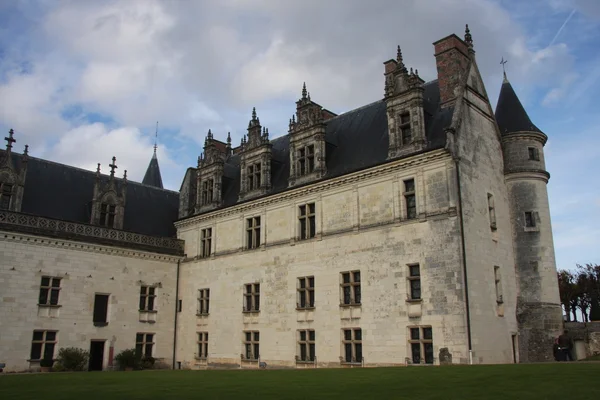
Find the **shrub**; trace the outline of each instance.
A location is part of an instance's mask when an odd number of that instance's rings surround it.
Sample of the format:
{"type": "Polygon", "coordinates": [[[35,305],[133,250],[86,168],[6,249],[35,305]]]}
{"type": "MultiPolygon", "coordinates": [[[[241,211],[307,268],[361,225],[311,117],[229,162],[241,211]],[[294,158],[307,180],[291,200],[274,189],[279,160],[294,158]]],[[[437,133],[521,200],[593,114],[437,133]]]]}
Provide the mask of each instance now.
{"type": "Polygon", "coordinates": [[[58,357],[57,361],[60,366],[62,370],[69,371],[83,371],[87,370],[89,358],[89,352],[83,349],[72,347],[67,348],[62,348],[59,350],[58,357]]]}
{"type": "Polygon", "coordinates": [[[118,364],[120,369],[132,368],[136,368],[140,363],[140,359],[137,355],[135,349],[127,349],[122,351],[115,356],[115,360],[118,364]]]}
{"type": "Polygon", "coordinates": [[[46,368],[50,368],[53,366],[54,362],[54,360],[50,358],[45,358],[40,360],[40,367],[46,368]]]}
{"type": "Polygon", "coordinates": [[[153,368],[155,364],[155,359],[152,357],[145,357],[141,359],[141,368],[144,369],[153,369],[153,368]]]}

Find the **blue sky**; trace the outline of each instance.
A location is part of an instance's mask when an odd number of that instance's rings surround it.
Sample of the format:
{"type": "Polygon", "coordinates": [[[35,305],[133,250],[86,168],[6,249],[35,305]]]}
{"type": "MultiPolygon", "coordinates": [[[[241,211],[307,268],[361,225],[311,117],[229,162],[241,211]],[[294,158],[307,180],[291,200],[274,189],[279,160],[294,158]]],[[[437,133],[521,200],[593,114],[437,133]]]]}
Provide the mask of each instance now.
{"type": "Polygon", "coordinates": [[[550,137],[545,152],[550,177],[549,190],[558,268],[573,268],[576,263],[600,262],[600,190],[597,177],[600,171],[596,150],[600,145],[600,117],[593,97],[600,89],[600,0],[371,0],[288,1],[282,0],[165,1],[157,0],[99,1],[0,0],[0,130],[15,129],[18,151],[27,143],[32,155],[93,170],[99,161],[106,172],[111,156],[116,155],[121,172],[127,168],[130,179],[141,180],[151,157],[156,121],[160,121],[158,157],[166,187],[177,191],[186,168],[195,164],[208,128],[223,141],[229,130],[236,146],[246,129],[253,105],[273,138],[285,134],[304,80],[313,99],[338,114],[382,98],[383,90],[383,61],[394,57],[396,44],[402,45],[405,62],[427,80],[437,78],[432,43],[452,32],[462,36],[467,22],[473,35],[477,59],[493,107],[502,81],[501,57],[507,59],[507,74],[535,124],[550,137]]]}

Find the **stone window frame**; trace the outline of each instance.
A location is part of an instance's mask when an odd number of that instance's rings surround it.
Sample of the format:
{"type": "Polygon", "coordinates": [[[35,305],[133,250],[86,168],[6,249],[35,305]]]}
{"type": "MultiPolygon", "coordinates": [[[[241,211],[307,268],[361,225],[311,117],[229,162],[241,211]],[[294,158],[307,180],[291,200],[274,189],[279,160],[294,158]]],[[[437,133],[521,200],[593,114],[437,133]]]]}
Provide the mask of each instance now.
{"type": "Polygon", "coordinates": [[[10,210],[13,197],[14,197],[14,189],[15,185],[10,182],[0,182],[0,209],[6,210],[10,210]],[[6,203],[6,199],[9,201],[6,203]]]}
{"type": "Polygon", "coordinates": [[[296,150],[296,168],[298,177],[309,175],[315,170],[315,147],[314,143],[299,146],[296,150]]]}
{"type": "Polygon", "coordinates": [[[362,328],[358,327],[341,328],[341,352],[340,361],[344,364],[362,364],[364,359],[362,345],[362,328]],[[350,347],[350,360],[348,360],[348,344],[350,347]]]}
{"type": "Polygon", "coordinates": [[[210,288],[203,288],[198,290],[198,303],[197,316],[208,316],[210,309],[210,288]]]}
{"type": "Polygon", "coordinates": [[[297,209],[298,215],[298,240],[306,240],[315,238],[317,233],[316,220],[316,204],[314,201],[307,203],[298,205],[297,209]]]}
{"type": "Polygon", "coordinates": [[[60,277],[44,275],[41,278],[39,294],[38,299],[38,307],[62,307],[59,303],[60,294],[61,288],[60,283],[61,285],[62,278],[60,277]],[[55,297],[55,302],[53,302],[53,294],[55,297]],[[47,280],[47,283],[45,284],[44,280],[47,280]],[[54,284],[57,282],[57,285],[54,284]]]}
{"type": "Polygon", "coordinates": [[[539,150],[537,147],[529,146],[528,149],[528,159],[532,161],[540,161],[540,157],[539,150]]]}
{"type": "Polygon", "coordinates": [[[314,276],[306,276],[297,278],[297,310],[309,310],[315,308],[315,280],[314,276]],[[303,303],[303,299],[304,301],[304,306],[303,303]]]}
{"type": "Polygon", "coordinates": [[[30,355],[29,361],[41,361],[42,359],[46,359],[46,355],[50,355],[53,360],[56,346],[58,342],[58,335],[59,331],[55,330],[35,329],[33,332],[31,344],[30,355]],[[34,357],[34,347],[34,346],[39,345],[39,357],[34,357]],[[41,338],[39,338],[39,335],[36,338],[36,334],[40,334],[41,332],[41,338]]]}
{"type": "Polygon", "coordinates": [[[208,227],[200,230],[200,251],[199,258],[206,258],[212,256],[212,237],[213,227],[208,227]]]}
{"type": "Polygon", "coordinates": [[[422,302],[423,299],[422,294],[422,279],[420,264],[418,263],[407,264],[407,274],[406,278],[407,284],[407,302],[422,302]],[[418,291],[418,296],[414,296],[414,291],[418,291]]]}
{"type": "Polygon", "coordinates": [[[362,302],[361,277],[361,270],[353,270],[349,271],[340,272],[340,306],[344,307],[357,306],[361,306],[362,302]]]}
{"type": "Polygon", "coordinates": [[[314,329],[297,329],[297,348],[296,361],[299,363],[314,363],[316,360],[316,333],[314,329]]]}
{"type": "Polygon", "coordinates": [[[103,201],[100,206],[98,225],[103,227],[114,228],[115,223],[117,214],[116,209],[117,207],[114,201],[103,201]]]}
{"type": "Polygon", "coordinates": [[[261,244],[261,233],[262,223],[260,215],[250,217],[246,218],[245,222],[246,226],[245,227],[246,235],[245,248],[248,250],[260,248],[261,244]]]}
{"type": "Polygon", "coordinates": [[[407,327],[408,331],[408,349],[410,357],[407,357],[411,364],[426,364],[433,365],[435,362],[435,356],[433,345],[433,329],[431,325],[414,325],[407,327]],[[417,345],[419,352],[417,355],[413,352],[417,345]],[[419,357],[415,363],[415,356],[419,357]],[[432,350],[428,353],[428,349],[432,350]]]}
{"type": "Polygon", "coordinates": [[[493,194],[488,192],[487,195],[488,207],[488,211],[490,223],[490,228],[493,232],[497,230],[497,222],[496,215],[495,202],[493,194]]]}
{"type": "Polygon", "coordinates": [[[141,312],[156,312],[156,296],[157,286],[153,285],[141,285],[140,289],[139,310],[141,312]]]}
{"type": "Polygon", "coordinates": [[[203,332],[197,332],[197,353],[195,357],[197,359],[202,360],[206,360],[208,357],[208,347],[209,333],[205,331],[201,331],[203,332]]]}
{"type": "Polygon", "coordinates": [[[493,267],[494,279],[495,287],[496,301],[497,305],[499,305],[503,303],[503,294],[501,277],[500,270],[500,266],[495,266],[493,267]]]}
{"type": "Polygon", "coordinates": [[[213,202],[214,196],[214,179],[211,177],[202,181],[201,193],[201,197],[200,201],[202,206],[207,205],[213,202]]]}
{"type": "Polygon", "coordinates": [[[244,330],[243,333],[242,350],[243,348],[242,359],[248,361],[258,361],[260,358],[260,331],[256,330],[244,330]]]}
{"type": "Polygon", "coordinates": [[[260,189],[262,182],[261,173],[262,175],[262,162],[258,161],[246,166],[247,176],[246,175],[247,183],[247,192],[250,192],[254,190],[260,189]]]}
{"type": "Polygon", "coordinates": [[[540,227],[540,222],[539,213],[536,211],[531,210],[533,211],[524,211],[523,215],[524,219],[523,226],[524,224],[524,230],[530,232],[535,232],[539,231],[540,227]]]}
{"type": "Polygon", "coordinates": [[[243,291],[243,313],[256,313],[260,312],[260,282],[254,282],[250,283],[244,284],[243,291]]]}
{"type": "Polygon", "coordinates": [[[137,332],[136,334],[135,351],[136,355],[143,357],[151,357],[154,352],[154,348],[156,343],[155,341],[156,333],[152,332],[137,332]]]}
{"type": "Polygon", "coordinates": [[[397,115],[398,121],[398,125],[397,130],[398,128],[399,147],[409,146],[414,142],[414,138],[412,126],[411,114],[409,109],[401,110],[397,115]],[[408,131],[410,135],[410,139],[407,143],[405,140],[405,131],[408,131]],[[404,118],[405,117],[408,119],[404,120],[404,118]]]}
{"type": "Polygon", "coordinates": [[[94,326],[99,327],[107,326],[108,324],[109,317],[110,299],[110,293],[105,293],[95,292],[94,295],[93,318],[93,322],[94,326]],[[106,308],[103,318],[104,316],[103,320],[96,320],[97,315],[96,311],[97,307],[97,300],[98,296],[105,296],[107,297],[106,302],[106,308]]]}
{"type": "Polygon", "coordinates": [[[413,176],[402,180],[403,186],[404,212],[405,220],[410,220],[417,219],[418,215],[417,195],[416,190],[416,180],[413,176]],[[411,199],[415,206],[409,206],[411,199]]]}

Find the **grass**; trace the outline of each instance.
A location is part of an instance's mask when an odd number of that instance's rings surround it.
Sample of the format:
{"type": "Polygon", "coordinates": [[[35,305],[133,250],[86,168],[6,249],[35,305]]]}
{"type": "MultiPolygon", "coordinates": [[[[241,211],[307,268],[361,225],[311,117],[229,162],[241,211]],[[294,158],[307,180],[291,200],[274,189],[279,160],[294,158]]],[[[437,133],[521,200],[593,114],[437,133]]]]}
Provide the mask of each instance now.
{"type": "Polygon", "coordinates": [[[267,399],[417,399],[421,400],[438,399],[550,399],[571,400],[600,398],[600,387],[597,380],[600,375],[600,364],[586,363],[552,363],[547,364],[475,366],[424,367],[306,370],[156,371],[28,374],[0,376],[0,399],[59,399],[63,400],[132,399],[267,399]]]}
{"type": "Polygon", "coordinates": [[[579,361],[600,361],[600,354],[596,354],[598,355],[591,356],[579,361]]]}

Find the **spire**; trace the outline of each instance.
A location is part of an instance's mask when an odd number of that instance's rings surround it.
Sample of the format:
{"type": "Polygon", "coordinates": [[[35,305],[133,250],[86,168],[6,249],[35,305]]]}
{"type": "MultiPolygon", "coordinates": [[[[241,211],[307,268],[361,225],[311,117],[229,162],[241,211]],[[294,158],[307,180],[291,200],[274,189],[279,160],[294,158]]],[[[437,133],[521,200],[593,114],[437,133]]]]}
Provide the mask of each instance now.
{"type": "Polygon", "coordinates": [[[507,80],[505,75],[503,83],[500,92],[495,112],[496,120],[500,129],[501,134],[523,131],[536,132],[542,133],[540,129],[533,124],[509,81],[507,80]]]}
{"type": "Polygon", "coordinates": [[[396,57],[397,64],[396,69],[404,72],[407,73],[407,70],[405,65],[403,61],[403,57],[401,49],[399,45],[397,47],[397,59],[396,57]]]}
{"type": "MultiPolygon", "coordinates": [[[[158,130],[156,130],[156,135],[155,139],[154,152],[150,162],[143,179],[142,183],[149,186],[153,186],[162,189],[163,187],[156,151],[157,151],[157,134],[158,130]]],[[[126,172],[125,170],[124,180],[126,180],[126,172]]],[[[157,123],[157,129],[158,127],[158,121],[157,123]]]]}
{"type": "Polygon", "coordinates": [[[473,47],[473,42],[468,25],[469,24],[466,24],[465,33],[464,39],[467,44],[469,47],[473,47]]]}
{"type": "Polygon", "coordinates": [[[155,139],[154,148],[154,152],[153,157],[156,158],[157,146],[158,127],[158,120],[156,123],[155,139]]]}
{"type": "Polygon", "coordinates": [[[302,99],[306,99],[307,97],[307,91],[305,82],[303,83],[302,94],[302,99]]]}
{"type": "Polygon", "coordinates": [[[255,107],[253,107],[252,114],[252,121],[256,121],[257,119],[257,115],[255,107]]]}

